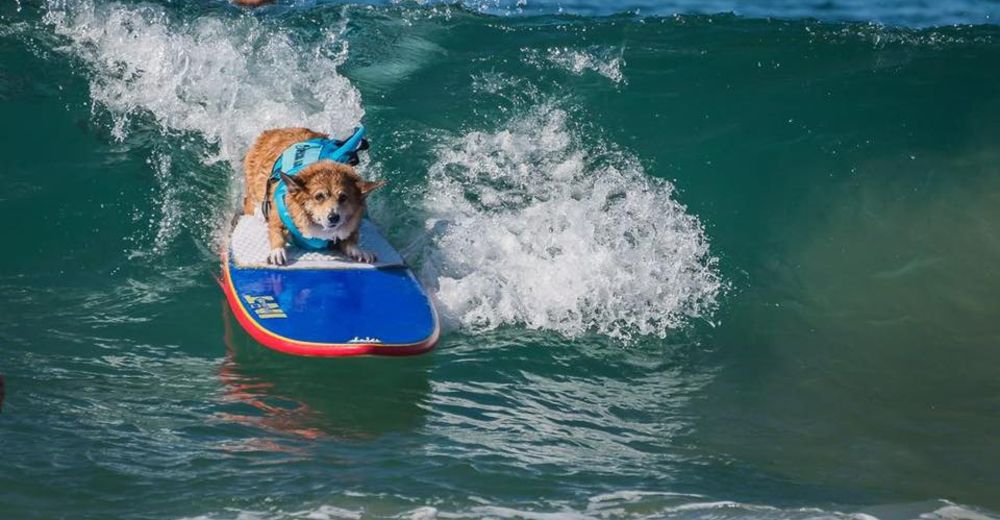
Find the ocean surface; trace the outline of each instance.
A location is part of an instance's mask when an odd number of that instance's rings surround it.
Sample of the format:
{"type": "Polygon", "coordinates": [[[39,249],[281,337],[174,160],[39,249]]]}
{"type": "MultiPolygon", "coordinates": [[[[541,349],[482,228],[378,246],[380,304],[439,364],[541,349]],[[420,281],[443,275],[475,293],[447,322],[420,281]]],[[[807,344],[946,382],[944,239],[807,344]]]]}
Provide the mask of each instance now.
{"type": "Polygon", "coordinates": [[[1000,2],[900,0],[596,1],[343,2],[288,0],[257,10],[237,9],[222,1],[1,0],[0,16],[0,368],[8,389],[0,419],[0,519],[398,519],[520,518],[532,520],[737,519],[1000,519],[1000,24],[1000,2]],[[278,355],[254,343],[231,318],[215,281],[219,252],[242,189],[239,161],[262,129],[293,124],[343,134],[360,121],[369,127],[372,147],[360,171],[390,183],[373,198],[370,215],[420,274],[445,322],[437,350],[416,358],[319,360],[278,355]]]}

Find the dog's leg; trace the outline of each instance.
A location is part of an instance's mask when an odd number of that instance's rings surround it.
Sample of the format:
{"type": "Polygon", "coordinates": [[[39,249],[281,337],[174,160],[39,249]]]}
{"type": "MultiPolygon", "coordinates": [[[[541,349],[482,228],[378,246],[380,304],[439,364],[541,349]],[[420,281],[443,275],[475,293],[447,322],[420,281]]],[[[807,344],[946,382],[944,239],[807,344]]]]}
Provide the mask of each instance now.
{"type": "Polygon", "coordinates": [[[268,258],[268,263],[276,265],[283,265],[287,262],[287,258],[285,244],[284,228],[280,220],[276,215],[272,215],[268,222],[268,238],[271,249],[268,258]]]}
{"type": "Polygon", "coordinates": [[[366,263],[373,263],[377,261],[377,257],[373,252],[362,250],[358,245],[358,233],[356,232],[337,244],[344,253],[355,261],[366,263]]]}

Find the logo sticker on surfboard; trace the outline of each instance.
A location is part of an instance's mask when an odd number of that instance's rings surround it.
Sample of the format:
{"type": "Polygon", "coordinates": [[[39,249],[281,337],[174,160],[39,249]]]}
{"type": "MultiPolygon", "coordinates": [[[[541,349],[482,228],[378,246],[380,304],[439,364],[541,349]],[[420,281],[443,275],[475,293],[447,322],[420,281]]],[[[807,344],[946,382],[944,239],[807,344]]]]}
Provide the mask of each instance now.
{"type": "Polygon", "coordinates": [[[275,300],[273,296],[255,296],[244,294],[243,297],[251,311],[260,319],[283,318],[287,318],[287,316],[283,311],[275,300]]]}
{"type": "Polygon", "coordinates": [[[374,337],[368,336],[363,338],[356,336],[347,342],[349,343],[360,343],[379,344],[383,342],[379,339],[374,337]]]}

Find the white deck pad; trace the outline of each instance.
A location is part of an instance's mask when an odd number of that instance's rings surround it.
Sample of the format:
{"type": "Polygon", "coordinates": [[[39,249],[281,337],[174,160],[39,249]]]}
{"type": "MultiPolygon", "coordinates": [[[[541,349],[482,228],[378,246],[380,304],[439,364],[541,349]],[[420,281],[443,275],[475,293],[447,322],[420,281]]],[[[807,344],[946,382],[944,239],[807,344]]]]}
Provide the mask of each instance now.
{"type": "Polygon", "coordinates": [[[379,232],[375,225],[365,219],[361,222],[359,246],[363,249],[377,254],[377,261],[372,264],[357,262],[336,251],[308,251],[291,244],[287,245],[287,263],[284,267],[267,264],[267,257],[270,251],[267,235],[267,224],[259,214],[251,216],[245,215],[240,216],[231,236],[230,247],[231,258],[237,266],[247,268],[290,269],[358,269],[400,266],[406,265],[403,258],[379,232]]]}

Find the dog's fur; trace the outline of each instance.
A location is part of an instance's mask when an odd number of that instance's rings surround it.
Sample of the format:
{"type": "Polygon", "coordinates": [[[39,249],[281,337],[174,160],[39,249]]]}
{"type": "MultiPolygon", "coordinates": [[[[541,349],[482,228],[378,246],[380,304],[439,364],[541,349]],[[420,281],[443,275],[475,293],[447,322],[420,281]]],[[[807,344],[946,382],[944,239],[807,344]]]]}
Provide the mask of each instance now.
{"type": "MultiPolygon", "coordinates": [[[[323,159],[306,167],[293,176],[282,175],[288,190],[286,202],[289,214],[299,231],[308,238],[318,238],[328,240],[339,239],[335,247],[356,261],[370,263],[376,261],[375,254],[358,248],[359,226],[366,207],[367,196],[375,189],[385,184],[385,181],[369,182],[363,180],[351,166],[323,159]]],[[[271,249],[268,260],[272,264],[282,265],[288,261],[285,248],[288,232],[274,208],[273,188],[269,194],[267,185],[274,163],[283,151],[293,144],[315,138],[329,136],[304,128],[285,128],[265,131],[257,139],[246,155],[244,162],[247,195],[244,199],[244,213],[251,216],[266,196],[271,198],[272,208],[267,217],[269,242],[271,249]]]]}

